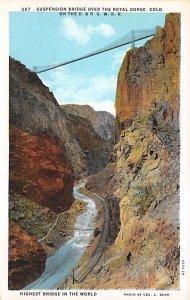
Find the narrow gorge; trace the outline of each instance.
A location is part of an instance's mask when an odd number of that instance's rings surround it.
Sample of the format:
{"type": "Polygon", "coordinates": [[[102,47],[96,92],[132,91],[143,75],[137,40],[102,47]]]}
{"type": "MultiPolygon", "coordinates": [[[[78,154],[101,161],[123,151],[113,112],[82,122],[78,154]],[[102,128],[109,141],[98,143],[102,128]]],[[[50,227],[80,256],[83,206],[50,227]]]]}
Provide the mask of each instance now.
{"type": "MultiPolygon", "coordinates": [[[[20,289],[37,278],[43,272],[47,253],[37,241],[49,230],[58,213],[69,210],[75,205],[73,194],[74,182],[89,175],[99,172],[105,167],[109,159],[109,154],[113,146],[114,132],[114,118],[109,112],[96,112],[89,106],[60,106],[53,95],[37,76],[18,61],[10,58],[10,149],[9,172],[9,206],[10,224],[9,277],[9,289],[20,289]]],[[[71,209],[71,213],[76,213],[75,209],[71,209]]]]}
{"type": "MultiPolygon", "coordinates": [[[[119,289],[138,288],[179,289],[179,261],[180,257],[179,240],[179,164],[180,142],[179,126],[180,96],[180,14],[167,14],[164,28],[158,27],[155,36],[141,47],[128,50],[121,65],[118,76],[115,105],[116,117],[105,111],[96,111],[88,105],[66,104],[60,106],[54,96],[36,74],[14,59],[10,58],[9,106],[10,116],[9,200],[9,289],[21,289],[39,278],[44,270],[47,257],[58,248],[54,239],[48,245],[39,241],[45,236],[59,214],[63,213],[63,227],[59,235],[65,243],[67,216],[76,216],[86,209],[81,202],[74,199],[73,194],[74,185],[81,179],[87,179],[86,189],[99,195],[109,204],[109,234],[105,249],[96,266],[83,282],[74,284],[72,288],[95,289],[119,289]]],[[[69,226],[73,228],[74,218],[69,226]]],[[[68,239],[73,233],[71,228],[68,239]]]]}

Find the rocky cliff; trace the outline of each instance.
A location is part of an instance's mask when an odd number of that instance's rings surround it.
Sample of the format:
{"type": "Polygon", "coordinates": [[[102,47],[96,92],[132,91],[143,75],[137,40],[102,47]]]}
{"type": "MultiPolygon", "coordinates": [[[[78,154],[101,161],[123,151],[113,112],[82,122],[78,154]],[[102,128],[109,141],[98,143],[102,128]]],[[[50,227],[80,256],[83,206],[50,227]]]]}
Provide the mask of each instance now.
{"type": "Polygon", "coordinates": [[[8,285],[9,289],[21,289],[27,284],[32,281],[36,279],[40,276],[44,269],[46,257],[46,253],[41,246],[27,231],[22,230],[20,226],[12,221],[10,221],[9,228],[9,276],[8,285]]]}
{"type": "Polygon", "coordinates": [[[88,105],[79,105],[70,104],[61,106],[66,115],[66,123],[72,136],[77,140],[82,150],[87,165],[86,167],[87,171],[86,175],[89,175],[97,173],[103,170],[109,161],[110,153],[112,150],[115,133],[114,132],[114,117],[110,113],[101,111],[96,112],[93,108],[88,105]]]}
{"type": "MultiPolygon", "coordinates": [[[[64,109],[60,107],[53,95],[49,90],[41,81],[35,73],[28,70],[27,68],[17,61],[10,59],[10,123],[20,130],[22,130],[32,135],[45,134],[50,134],[58,138],[61,144],[65,148],[65,152],[67,155],[67,160],[72,166],[74,176],[78,178],[82,176],[90,174],[92,172],[88,168],[89,164],[83,149],[79,143],[77,136],[72,133],[66,123],[71,124],[71,117],[67,123],[68,112],[71,108],[66,105],[64,109]]],[[[96,113],[90,106],[77,106],[77,110],[72,108],[72,115],[76,115],[91,121],[92,124],[89,128],[89,134],[94,128],[97,135],[104,136],[105,140],[113,140],[113,126],[114,118],[111,114],[104,112],[105,117],[102,121],[102,112],[100,112],[101,117],[99,118],[98,119],[99,113],[96,113]],[[102,125],[104,121],[105,129],[103,130],[102,125]],[[74,111],[78,111],[77,115],[74,111]],[[101,118],[101,123],[99,122],[101,118]]],[[[97,149],[94,162],[94,168],[97,164],[102,167],[96,171],[99,171],[106,165],[107,161],[103,162],[101,157],[102,150],[101,148],[99,153],[97,149]],[[99,157],[101,162],[99,164],[99,157]]],[[[72,128],[76,126],[77,131],[76,121],[72,117],[73,123],[72,128]]],[[[110,149],[110,144],[105,148],[110,149]]],[[[100,138],[99,141],[101,143],[100,138]]]]}
{"type": "MultiPolygon", "coordinates": [[[[119,72],[116,97],[117,143],[112,154],[112,163],[107,167],[109,171],[102,173],[104,187],[99,181],[97,176],[92,176],[87,186],[105,195],[109,195],[108,200],[112,199],[111,203],[117,207],[119,202],[119,214],[112,213],[112,217],[118,225],[118,233],[113,246],[106,251],[107,259],[100,268],[96,269],[84,286],[86,287],[111,288],[156,288],[163,289],[179,287],[179,156],[180,145],[179,140],[179,89],[180,49],[180,14],[167,14],[164,28],[158,28],[155,36],[142,47],[133,49],[127,52],[119,72]]],[[[111,224],[110,230],[115,231],[115,227],[111,224]]]]}
{"type": "Polygon", "coordinates": [[[51,134],[55,137],[57,137],[64,148],[68,158],[68,163],[70,162],[73,168],[75,177],[85,173],[85,162],[82,151],[76,139],[69,132],[66,123],[64,111],[61,109],[53,95],[46,86],[44,86],[42,82],[35,73],[31,72],[23,65],[17,61],[10,59],[10,79],[9,86],[10,90],[9,94],[10,108],[10,123],[18,129],[26,132],[32,135],[46,134],[51,134]]]}
{"type": "Polygon", "coordinates": [[[154,108],[159,110],[165,125],[169,123],[172,127],[178,128],[179,110],[179,62],[180,56],[179,49],[180,35],[179,16],[175,14],[168,15],[164,29],[160,28],[157,29],[156,36],[143,47],[134,49],[128,52],[123,61],[118,77],[116,99],[115,103],[118,132],[128,126],[133,122],[133,118],[144,113],[146,113],[154,108]]]}
{"type": "Polygon", "coordinates": [[[72,172],[67,163],[67,158],[58,140],[51,135],[46,134],[42,135],[31,135],[28,133],[19,130],[13,127],[14,128],[10,128],[10,156],[9,167],[10,175],[9,180],[10,192],[15,192],[36,202],[45,207],[47,207],[56,212],[60,212],[70,208],[73,201],[72,191],[73,189],[73,179],[72,172]]]}
{"type": "Polygon", "coordinates": [[[88,119],[70,114],[66,117],[66,122],[70,132],[77,140],[83,152],[86,164],[86,171],[87,169],[86,175],[94,174],[99,172],[104,169],[107,164],[109,160],[110,152],[113,144],[112,141],[106,141],[101,138],[96,132],[92,126],[90,121],[88,119]]]}
{"type": "Polygon", "coordinates": [[[115,120],[114,116],[110,113],[105,111],[96,111],[91,107],[88,105],[84,105],[69,104],[65,105],[61,105],[61,106],[68,116],[70,114],[85,118],[89,120],[98,135],[104,139],[105,141],[109,141],[114,139],[115,135],[115,120]]]}
{"type": "Polygon", "coordinates": [[[103,139],[108,141],[110,140],[114,140],[115,136],[115,120],[114,116],[110,113],[105,111],[97,111],[96,114],[97,114],[96,121],[94,125],[95,130],[103,139]]]}
{"type": "MultiPolygon", "coordinates": [[[[73,139],[67,131],[64,115],[57,102],[53,96],[34,73],[29,71],[17,61],[10,59],[10,153],[9,165],[10,219],[15,221],[14,226],[10,225],[10,245],[14,244],[14,249],[10,248],[9,257],[9,288],[13,289],[17,289],[34,280],[42,273],[45,265],[45,252],[37,241],[37,236],[30,237],[34,226],[43,232],[43,227],[46,228],[46,234],[56,213],[69,209],[74,201],[72,193],[73,189],[73,176],[72,159],[69,159],[65,141],[73,139]],[[26,215],[20,208],[27,204],[28,211],[26,215]],[[44,215],[47,211],[50,217],[46,219],[44,215]],[[52,123],[56,119],[56,124],[52,123]]],[[[78,170],[80,162],[75,169],[78,170]]]]}

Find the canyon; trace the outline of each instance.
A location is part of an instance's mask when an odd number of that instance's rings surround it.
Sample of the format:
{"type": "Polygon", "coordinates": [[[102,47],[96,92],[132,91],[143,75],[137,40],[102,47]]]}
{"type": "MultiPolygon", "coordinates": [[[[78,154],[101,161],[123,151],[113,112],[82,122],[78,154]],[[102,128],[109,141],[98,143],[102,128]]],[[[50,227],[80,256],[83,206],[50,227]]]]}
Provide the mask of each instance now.
{"type": "Polygon", "coordinates": [[[9,137],[10,143],[9,174],[9,197],[10,233],[14,231],[14,235],[10,234],[10,245],[15,244],[9,251],[9,289],[19,289],[36,279],[36,276],[41,274],[45,265],[45,259],[40,259],[33,264],[28,264],[25,270],[18,269],[19,261],[27,262],[28,258],[26,249],[30,247],[30,252],[35,254],[36,249],[44,257],[44,250],[37,241],[50,228],[58,213],[66,211],[71,208],[74,201],[73,192],[74,182],[79,179],[98,172],[104,168],[109,159],[109,154],[113,146],[114,117],[105,111],[100,113],[109,117],[103,121],[107,130],[100,135],[96,129],[96,112],[90,107],[82,106],[78,107],[79,112],[84,110],[83,114],[70,113],[58,104],[53,95],[33,71],[32,72],[19,62],[10,57],[10,83],[9,87],[10,129],[9,137]],[[20,231],[24,230],[24,234],[19,237],[24,246],[17,251],[17,244],[13,241],[18,239],[19,230],[13,230],[19,225],[20,231]],[[14,281],[17,274],[21,280],[14,281]],[[23,241],[22,237],[27,239],[28,244],[23,241]],[[32,242],[36,237],[36,244],[32,242]],[[20,276],[18,272],[23,272],[20,276]],[[87,114],[88,118],[83,117],[87,114]],[[93,114],[92,118],[89,113],[93,114]]]}
{"type": "Polygon", "coordinates": [[[180,257],[179,236],[180,225],[179,218],[179,181],[180,133],[179,129],[180,93],[180,15],[176,13],[166,15],[165,26],[157,29],[155,36],[141,47],[130,49],[126,54],[121,66],[118,76],[115,105],[116,111],[116,118],[107,112],[97,112],[88,105],[65,104],[60,106],[54,96],[36,75],[19,62],[10,57],[10,177],[9,188],[10,196],[9,212],[10,216],[9,285],[9,289],[20,289],[38,278],[43,272],[47,253],[37,240],[42,234],[42,227],[48,229],[58,213],[69,210],[74,201],[72,190],[75,182],[82,178],[87,178],[86,189],[102,196],[109,205],[109,240],[103,255],[94,269],[82,283],[75,284],[74,288],[95,289],[139,288],[174,289],[179,288],[179,261],[180,257]],[[38,231],[34,233],[32,229],[40,215],[38,231]],[[25,211],[30,211],[30,216],[25,211]]]}

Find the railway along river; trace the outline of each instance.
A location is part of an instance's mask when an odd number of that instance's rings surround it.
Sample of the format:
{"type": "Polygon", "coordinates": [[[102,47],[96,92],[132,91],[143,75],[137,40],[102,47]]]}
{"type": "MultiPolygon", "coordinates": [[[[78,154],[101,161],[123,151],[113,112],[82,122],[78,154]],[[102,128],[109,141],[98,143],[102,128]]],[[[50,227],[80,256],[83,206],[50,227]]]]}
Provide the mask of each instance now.
{"type": "Polygon", "coordinates": [[[80,193],[79,189],[83,186],[83,182],[74,187],[74,197],[79,199],[85,203],[86,203],[86,210],[77,217],[75,224],[74,232],[74,236],[62,246],[53,254],[47,258],[44,273],[37,280],[28,285],[24,288],[25,290],[36,289],[56,289],[64,280],[76,265],[77,266],[88,245],[93,233],[93,222],[95,217],[97,213],[96,206],[92,199],[80,193]]]}

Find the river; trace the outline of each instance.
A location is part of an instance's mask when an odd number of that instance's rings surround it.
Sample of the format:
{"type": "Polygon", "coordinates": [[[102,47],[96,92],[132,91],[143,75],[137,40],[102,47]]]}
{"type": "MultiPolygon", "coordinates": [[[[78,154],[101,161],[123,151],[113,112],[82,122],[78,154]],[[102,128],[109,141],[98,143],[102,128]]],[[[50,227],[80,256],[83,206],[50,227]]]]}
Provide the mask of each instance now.
{"type": "Polygon", "coordinates": [[[74,236],[70,240],[65,243],[53,254],[47,258],[44,273],[37,280],[28,285],[24,288],[25,290],[36,289],[55,289],[63,282],[66,277],[78,264],[87,247],[93,233],[93,221],[97,213],[96,206],[93,200],[86,196],[80,193],[79,189],[83,186],[83,182],[74,187],[74,197],[79,199],[85,203],[86,203],[86,210],[78,216],[75,223],[74,236]]]}

